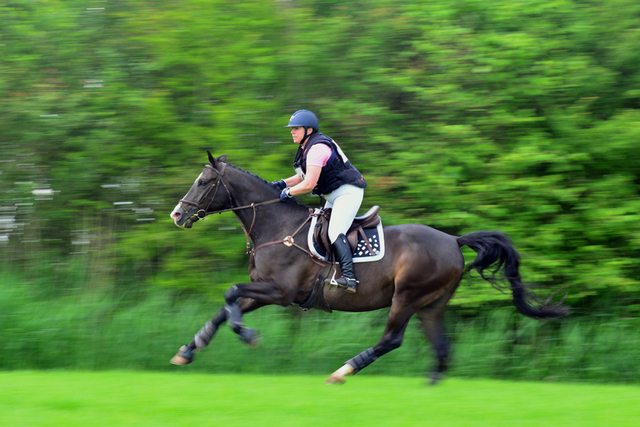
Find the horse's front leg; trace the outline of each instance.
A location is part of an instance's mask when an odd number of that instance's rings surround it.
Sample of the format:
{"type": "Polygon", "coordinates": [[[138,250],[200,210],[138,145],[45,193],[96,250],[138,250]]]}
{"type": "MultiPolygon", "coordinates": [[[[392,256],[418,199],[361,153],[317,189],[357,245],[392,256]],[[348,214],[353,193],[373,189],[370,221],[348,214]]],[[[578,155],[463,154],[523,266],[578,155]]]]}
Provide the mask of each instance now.
{"type": "Polygon", "coordinates": [[[240,298],[237,302],[227,303],[224,308],[225,313],[229,324],[232,329],[239,337],[242,341],[252,347],[258,346],[259,341],[259,336],[256,329],[248,328],[244,323],[242,317],[245,312],[240,305],[245,299],[240,298]]]}
{"type": "MultiPolygon", "coordinates": [[[[195,352],[202,350],[207,347],[217,332],[220,325],[228,319],[230,313],[226,306],[218,311],[195,335],[190,344],[182,346],[174,357],[169,361],[173,364],[180,365],[185,365],[189,364],[193,361],[195,352]]],[[[236,306],[242,313],[247,313],[263,306],[263,305],[254,300],[244,298],[237,301],[236,306]]]]}
{"type": "Polygon", "coordinates": [[[246,327],[242,319],[242,315],[248,311],[241,306],[242,301],[249,299],[255,302],[261,306],[268,305],[274,305],[289,306],[293,301],[293,295],[287,295],[280,290],[274,283],[266,282],[252,282],[247,284],[237,285],[232,286],[225,294],[225,298],[226,304],[224,309],[227,315],[230,327],[238,334],[241,340],[250,345],[254,346],[259,338],[256,330],[246,327]]]}
{"type": "Polygon", "coordinates": [[[243,314],[249,312],[266,305],[275,304],[288,307],[293,301],[295,288],[289,287],[292,291],[287,293],[282,291],[275,283],[267,282],[250,282],[252,283],[233,285],[225,294],[226,305],[208,322],[203,327],[195,336],[193,341],[189,344],[181,347],[176,355],[171,360],[171,364],[184,365],[191,363],[194,358],[194,352],[204,349],[209,343],[223,322],[228,320],[231,327],[239,336],[242,341],[250,345],[256,345],[259,340],[259,336],[256,330],[247,328],[242,319],[243,314]]]}

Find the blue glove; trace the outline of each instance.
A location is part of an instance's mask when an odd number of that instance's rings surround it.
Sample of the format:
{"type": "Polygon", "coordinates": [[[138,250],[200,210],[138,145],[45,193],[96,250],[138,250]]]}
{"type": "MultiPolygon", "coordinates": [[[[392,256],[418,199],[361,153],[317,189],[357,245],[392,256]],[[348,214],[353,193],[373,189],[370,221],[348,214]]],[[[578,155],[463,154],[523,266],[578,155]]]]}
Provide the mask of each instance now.
{"type": "Polygon", "coordinates": [[[289,193],[290,188],[288,187],[287,187],[283,189],[280,195],[280,199],[282,202],[286,202],[293,197],[289,193]]]}
{"type": "Polygon", "coordinates": [[[283,180],[279,180],[281,181],[275,181],[271,182],[271,185],[275,188],[281,191],[287,188],[287,185],[285,181],[283,180]]]}

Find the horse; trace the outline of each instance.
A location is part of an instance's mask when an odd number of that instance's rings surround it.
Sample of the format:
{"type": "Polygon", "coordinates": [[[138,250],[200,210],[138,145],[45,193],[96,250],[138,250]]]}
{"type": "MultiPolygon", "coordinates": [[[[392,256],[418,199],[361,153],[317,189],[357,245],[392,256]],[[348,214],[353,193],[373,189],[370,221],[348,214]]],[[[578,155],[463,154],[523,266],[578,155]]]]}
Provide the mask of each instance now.
{"type": "Polygon", "coordinates": [[[385,253],[382,259],[372,262],[354,264],[355,274],[359,282],[356,294],[330,288],[324,281],[329,269],[339,270],[339,265],[319,259],[311,252],[306,238],[313,210],[294,200],[282,203],[279,198],[279,190],[265,180],[226,162],[226,155],[215,158],[207,151],[209,161],[185,196],[169,215],[178,227],[190,229],[195,222],[213,213],[234,212],[246,234],[250,282],[232,285],[224,294],[225,304],[195,335],[190,344],[182,346],[170,362],[177,365],[186,365],[194,360],[195,353],[205,349],[225,320],[244,343],[253,346],[259,341],[259,333],[244,324],[242,315],[264,306],[276,304],[285,307],[295,304],[304,307],[353,312],[363,312],[390,307],[385,329],[379,342],[350,359],[328,377],[326,384],[344,383],[346,377],[357,373],[385,354],[400,347],[410,318],[415,314],[421,323],[426,339],[431,342],[437,357],[437,368],[431,375],[431,382],[435,384],[443,377],[448,365],[449,345],[443,323],[445,307],[459,285],[465,272],[475,270],[496,288],[510,288],[514,306],[522,315],[537,319],[562,317],[568,314],[570,308],[560,302],[550,303],[554,293],[542,303],[521,279],[519,272],[519,255],[508,236],[498,231],[480,231],[454,236],[422,224],[384,226],[385,253]],[[461,246],[467,246],[477,252],[476,258],[466,268],[461,246]]]}

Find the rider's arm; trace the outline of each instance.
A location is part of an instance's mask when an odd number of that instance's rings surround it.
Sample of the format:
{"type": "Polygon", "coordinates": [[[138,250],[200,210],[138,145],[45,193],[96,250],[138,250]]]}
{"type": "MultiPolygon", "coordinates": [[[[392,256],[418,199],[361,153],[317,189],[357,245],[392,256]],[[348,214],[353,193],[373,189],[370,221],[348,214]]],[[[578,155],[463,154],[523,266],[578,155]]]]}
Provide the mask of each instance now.
{"type": "Polygon", "coordinates": [[[307,158],[306,169],[306,173],[304,179],[296,185],[290,188],[289,195],[294,196],[305,194],[311,192],[316,186],[321,173],[322,169],[326,164],[332,153],[332,148],[325,144],[315,144],[309,151],[307,158]]]}
{"type": "Polygon", "coordinates": [[[316,185],[320,175],[322,168],[321,166],[314,166],[308,165],[306,170],[305,179],[296,185],[290,188],[289,193],[292,196],[296,196],[309,193],[314,189],[316,185]]]}
{"type": "Polygon", "coordinates": [[[301,182],[302,180],[302,178],[297,174],[283,180],[286,183],[287,187],[291,187],[295,186],[301,182]]]}

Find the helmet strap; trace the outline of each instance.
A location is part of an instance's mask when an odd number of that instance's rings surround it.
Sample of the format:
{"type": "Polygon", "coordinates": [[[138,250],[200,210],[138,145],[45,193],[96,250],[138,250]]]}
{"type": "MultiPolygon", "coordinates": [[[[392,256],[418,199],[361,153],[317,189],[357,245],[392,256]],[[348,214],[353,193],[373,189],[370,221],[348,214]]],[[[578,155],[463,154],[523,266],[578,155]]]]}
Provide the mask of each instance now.
{"type": "Polygon", "coordinates": [[[317,132],[316,130],[312,128],[312,132],[308,134],[307,135],[308,127],[306,126],[304,126],[304,130],[305,136],[301,141],[300,146],[304,145],[310,136],[317,132]]]}

